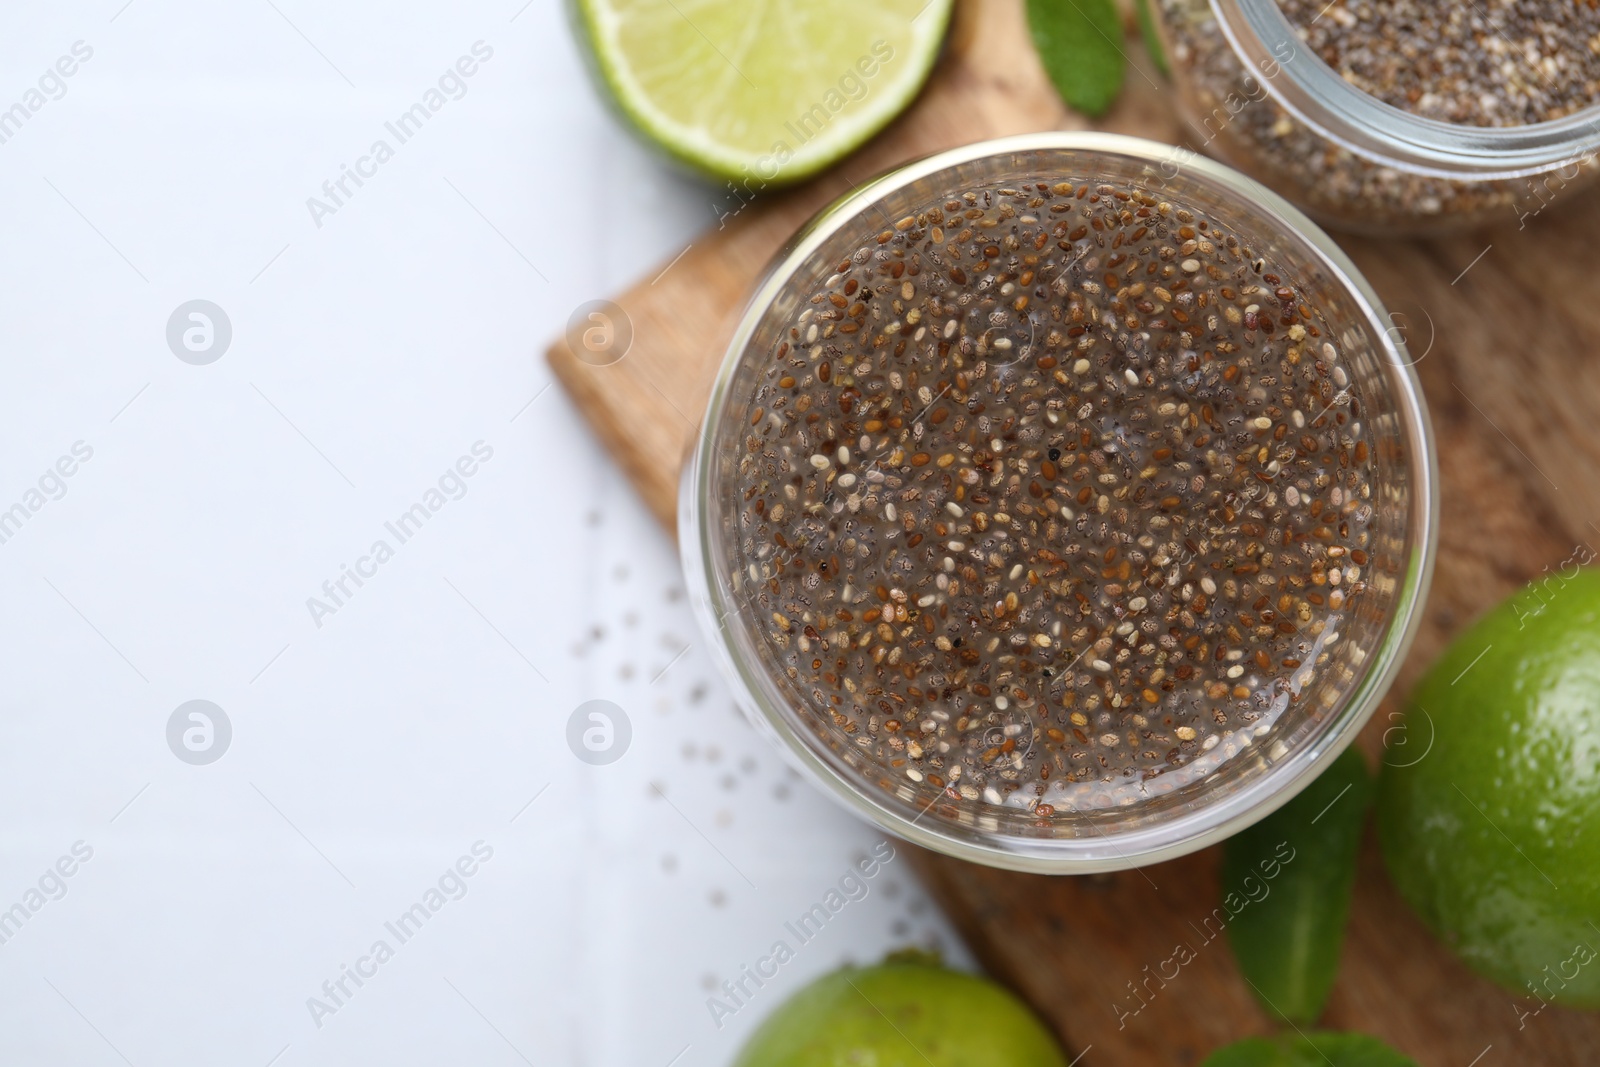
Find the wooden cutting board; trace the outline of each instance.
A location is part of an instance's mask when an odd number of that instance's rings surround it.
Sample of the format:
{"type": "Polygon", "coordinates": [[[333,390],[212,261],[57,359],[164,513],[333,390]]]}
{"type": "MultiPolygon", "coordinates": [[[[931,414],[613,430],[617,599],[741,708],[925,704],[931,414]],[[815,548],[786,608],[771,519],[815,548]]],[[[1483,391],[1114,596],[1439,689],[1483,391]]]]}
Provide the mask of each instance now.
{"type": "MultiPolygon", "coordinates": [[[[1442,490],[1440,554],[1425,623],[1395,690],[1361,740],[1374,761],[1403,695],[1449,639],[1488,606],[1581,548],[1600,542],[1600,193],[1572,194],[1530,222],[1426,241],[1340,240],[1405,327],[1437,430],[1442,490]]],[[[579,361],[559,339],[548,352],[554,372],[670,533],[679,471],[699,424],[713,375],[753,281],[784,240],[819,207],[877,172],[919,155],[990,137],[1090,125],[1062,108],[1027,38],[1021,0],[959,0],[946,53],[917,104],[862,152],[807,186],[748,205],[729,197],[730,217],[616,299],[632,323],[633,341],[624,359],[603,368],[579,361]]],[[[1084,1064],[1191,1065],[1225,1042],[1271,1029],[1221,940],[1207,943],[1199,924],[1217,903],[1216,849],[1140,871],[1078,878],[1053,878],[992,870],[916,850],[922,876],[989,970],[1032,1003],[1084,1064]],[[1181,943],[1197,957],[1163,986],[1143,985],[1181,943]],[[1154,992],[1136,1000],[1129,983],[1154,992]]],[[[1600,1062],[1600,1015],[1568,1011],[1516,998],[1470,973],[1425,931],[1389,884],[1370,839],[1364,851],[1344,960],[1324,1025],[1376,1033],[1431,1067],[1506,1067],[1525,1064],[1587,1066],[1600,1062]]],[[[1155,74],[1135,44],[1125,94],[1098,128],[1176,142],[1185,140],[1155,74]]]]}

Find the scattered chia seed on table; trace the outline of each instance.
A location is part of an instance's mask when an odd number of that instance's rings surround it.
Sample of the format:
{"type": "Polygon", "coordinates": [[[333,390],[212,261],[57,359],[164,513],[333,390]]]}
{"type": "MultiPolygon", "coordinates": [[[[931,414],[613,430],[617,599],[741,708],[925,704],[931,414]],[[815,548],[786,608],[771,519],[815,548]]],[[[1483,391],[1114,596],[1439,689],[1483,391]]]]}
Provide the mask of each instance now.
{"type": "Polygon", "coordinates": [[[1009,806],[1041,816],[1129,804],[1204,777],[1277,721],[1321,685],[1351,603],[1366,587],[1374,474],[1357,398],[1318,308],[1204,213],[1121,185],[1043,184],[981,188],[934,202],[863,238],[785,325],[740,396],[739,421],[726,430],[732,590],[743,606],[738,616],[804,716],[827,742],[870,760],[884,777],[969,805],[1009,806]]]}
{"type": "Polygon", "coordinates": [[[1306,44],[1351,84],[1395,107],[1438,121],[1472,126],[1518,126],[1554,120],[1600,102],[1600,5],[1584,0],[1485,0],[1466,3],[1418,0],[1279,0],[1280,8],[1306,44]]]}

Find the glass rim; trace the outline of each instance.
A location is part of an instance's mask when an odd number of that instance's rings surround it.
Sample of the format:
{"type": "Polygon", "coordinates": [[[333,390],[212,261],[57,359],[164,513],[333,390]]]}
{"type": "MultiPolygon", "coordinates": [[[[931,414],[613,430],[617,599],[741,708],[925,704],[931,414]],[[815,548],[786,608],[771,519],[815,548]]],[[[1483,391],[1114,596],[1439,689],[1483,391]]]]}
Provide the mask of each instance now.
{"type": "Polygon", "coordinates": [[[1284,198],[1227,166],[1154,141],[1098,132],[1047,132],[981,142],[930,155],[879,175],[821,209],[774,258],[746,306],[716,374],[694,451],[680,481],[678,534],[688,593],[697,621],[747,717],[828,795],[888,833],[943,854],[989,866],[1036,873],[1077,874],[1127,869],[1175,858],[1229,837],[1287,802],[1341,753],[1373,714],[1389,688],[1421,622],[1421,610],[1431,579],[1437,539],[1438,484],[1432,432],[1417,376],[1369,283],[1326,233],[1284,198]],[[731,608],[709,533],[714,440],[734,375],[762,319],[794,274],[843,227],[886,195],[959,165],[1016,154],[1054,151],[1099,153],[1157,166],[1183,155],[1183,169],[1199,174],[1220,193],[1261,210],[1269,222],[1299,238],[1351,300],[1380,352],[1386,391],[1391,395],[1409,456],[1407,468],[1413,487],[1406,528],[1404,563],[1381,636],[1357,677],[1317,734],[1233,792],[1148,826],[1096,837],[1025,837],[937,819],[909,818],[864,776],[843,771],[785,712],[766,669],[740,654],[724,627],[731,608]]]}
{"type": "Polygon", "coordinates": [[[1353,152],[1377,162],[1444,179],[1497,180],[1532,176],[1600,154],[1600,103],[1551,121],[1503,127],[1471,126],[1422,117],[1397,108],[1350,84],[1303,43],[1275,0],[1209,0],[1229,45],[1254,73],[1277,65],[1285,77],[1270,76],[1257,78],[1279,104],[1316,132],[1353,152]]]}

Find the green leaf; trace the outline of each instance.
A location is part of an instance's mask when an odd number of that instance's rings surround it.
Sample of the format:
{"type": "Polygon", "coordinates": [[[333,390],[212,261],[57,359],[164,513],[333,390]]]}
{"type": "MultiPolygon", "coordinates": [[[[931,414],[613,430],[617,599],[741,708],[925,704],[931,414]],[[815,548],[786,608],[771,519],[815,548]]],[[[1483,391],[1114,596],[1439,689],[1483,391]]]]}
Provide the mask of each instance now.
{"type": "Polygon", "coordinates": [[[1103,115],[1117,96],[1123,81],[1126,59],[1122,48],[1124,35],[1114,0],[1028,0],[1027,11],[1030,31],[1048,75],[1067,105],[1094,117],[1103,115]]]}
{"type": "Polygon", "coordinates": [[[1140,35],[1151,58],[1160,73],[1170,77],[1171,71],[1167,62],[1151,8],[1152,0],[1134,0],[1140,35]]]}
{"type": "Polygon", "coordinates": [[[1284,807],[1225,843],[1221,877],[1224,909],[1231,916],[1225,930],[1241,970],[1266,1010],[1297,1025],[1313,1024],[1321,1014],[1336,976],[1350,904],[1361,832],[1374,787],[1360,752],[1348,748],[1322,775],[1284,807]]]}
{"type": "Polygon", "coordinates": [[[1250,1038],[1224,1047],[1214,1052],[1202,1062],[1201,1067],[1326,1067],[1330,1064],[1334,1067],[1417,1067],[1416,1062],[1373,1037],[1357,1033],[1322,1031],[1269,1038],[1250,1038]]]}

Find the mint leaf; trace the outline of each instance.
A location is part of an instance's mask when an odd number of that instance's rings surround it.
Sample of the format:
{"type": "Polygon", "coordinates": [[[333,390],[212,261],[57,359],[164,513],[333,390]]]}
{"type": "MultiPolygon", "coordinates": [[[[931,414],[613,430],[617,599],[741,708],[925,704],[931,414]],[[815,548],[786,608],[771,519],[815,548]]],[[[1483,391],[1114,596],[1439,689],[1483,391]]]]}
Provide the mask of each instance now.
{"type": "Polygon", "coordinates": [[[1418,1067],[1415,1061],[1391,1048],[1377,1038],[1357,1033],[1323,1031],[1270,1038],[1250,1038],[1227,1046],[1214,1052],[1202,1062],[1201,1067],[1326,1067],[1330,1064],[1334,1067],[1418,1067]]]}
{"type": "Polygon", "coordinates": [[[1220,879],[1227,936],[1240,970],[1267,1011],[1298,1025],[1310,1025],[1321,1015],[1338,970],[1355,875],[1358,846],[1374,786],[1359,750],[1346,749],[1322,774],[1284,807],[1226,841],[1220,879]]]}
{"type": "Polygon", "coordinates": [[[1124,35],[1114,0],[1028,0],[1027,13],[1030,31],[1049,78],[1068,106],[1094,117],[1102,116],[1114,101],[1122,85],[1126,61],[1122,48],[1124,35]]]}

